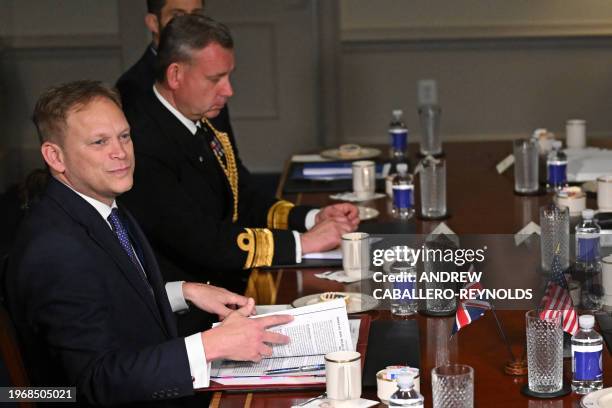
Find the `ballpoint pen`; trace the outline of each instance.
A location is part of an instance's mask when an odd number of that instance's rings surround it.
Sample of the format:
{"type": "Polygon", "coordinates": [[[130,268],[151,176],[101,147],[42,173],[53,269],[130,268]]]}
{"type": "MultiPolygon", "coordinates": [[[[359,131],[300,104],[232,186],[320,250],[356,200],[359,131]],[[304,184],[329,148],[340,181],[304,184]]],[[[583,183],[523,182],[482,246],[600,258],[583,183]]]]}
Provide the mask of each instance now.
{"type": "Polygon", "coordinates": [[[309,365],[298,367],[293,367],[274,369],[264,371],[266,375],[277,374],[295,373],[304,372],[324,370],[325,368],[325,364],[317,364],[313,365],[309,365]]]}

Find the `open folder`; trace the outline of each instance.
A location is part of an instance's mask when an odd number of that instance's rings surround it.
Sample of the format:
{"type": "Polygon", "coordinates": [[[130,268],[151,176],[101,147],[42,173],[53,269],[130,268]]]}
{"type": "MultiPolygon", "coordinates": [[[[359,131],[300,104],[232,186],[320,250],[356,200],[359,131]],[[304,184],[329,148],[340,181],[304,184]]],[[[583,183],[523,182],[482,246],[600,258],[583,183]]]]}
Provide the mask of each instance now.
{"type": "Polygon", "coordinates": [[[257,363],[250,362],[220,361],[213,363],[211,371],[211,382],[208,390],[272,390],[280,388],[289,389],[322,388],[325,384],[325,370],[270,375],[266,375],[267,370],[273,369],[310,366],[324,363],[324,355],[332,351],[347,350],[358,350],[362,355],[362,367],[364,363],[370,322],[369,315],[349,320],[346,310],[346,305],[343,299],[335,300],[253,317],[254,318],[276,314],[292,314],[295,320],[288,324],[269,329],[291,337],[291,342],[286,345],[273,346],[273,355],[257,363]]]}

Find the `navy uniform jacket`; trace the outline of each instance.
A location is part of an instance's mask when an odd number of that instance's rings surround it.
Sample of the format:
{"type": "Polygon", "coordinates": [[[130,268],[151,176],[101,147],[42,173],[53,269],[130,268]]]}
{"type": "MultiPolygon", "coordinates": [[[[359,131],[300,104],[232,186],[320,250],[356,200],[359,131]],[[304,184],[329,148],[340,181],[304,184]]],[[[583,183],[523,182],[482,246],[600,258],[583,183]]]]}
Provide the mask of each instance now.
{"type": "MultiPolygon", "coordinates": [[[[289,229],[304,230],[304,219],[310,207],[296,206],[259,193],[251,181],[250,172],[242,165],[233,137],[229,138],[236,160],[238,172],[238,219],[233,221],[234,201],[230,185],[210,146],[202,137],[192,134],[157,98],[151,89],[140,101],[136,109],[128,107],[124,110],[130,124],[136,157],[134,187],[120,198],[139,221],[157,253],[166,280],[209,280],[218,285],[238,290],[236,279],[247,275],[240,270],[273,264],[295,263],[295,241],[293,233],[289,229]],[[277,229],[269,229],[279,218],[271,215],[283,215],[283,208],[286,222],[277,229]]],[[[205,126],[210,134],[212,129],[205,126]]]]}
{"type": "Polygon", "coordinates": [[[23,224],[9,259],[6,280],[7,305],[18,332],[33,385],[72,385],[77,387],[77,397],[81,406],[122,404],[143,401],[142,406],[181,406],[184,401],[171,399],[194,394],[184,339],[177,337],[176,324],[152,250],[142,232],[130,214],[121,209],[155,295],[151,296],[150,291],[107,223],[92,206],[63,184],[52,178],[43,198],[23,224]]]}

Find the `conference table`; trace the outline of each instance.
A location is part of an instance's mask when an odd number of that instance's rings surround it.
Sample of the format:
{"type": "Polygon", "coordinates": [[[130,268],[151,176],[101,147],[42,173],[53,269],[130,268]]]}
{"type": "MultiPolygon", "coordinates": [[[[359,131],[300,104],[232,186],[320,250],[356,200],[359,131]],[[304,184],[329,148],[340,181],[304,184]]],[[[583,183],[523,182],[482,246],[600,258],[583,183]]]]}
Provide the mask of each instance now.
{"type": "MultiPolygon", "coordinates": [[[[531,221],[539,223],[539,208],[552,200],[552,195],[520,196],[513,193],[514,180],[512,168],[500,175],[496,170],[496,165],[512,152],[512,141],[489,141],[485,142],[450,142],[444,144],[444,156],[447,166],[447,205],[450,216],[443,222],[457,234],[515,234],[531,221]]],[[[482,318],[466,327],[453,337],[448,336],[454,317],[426,317],[420,313],[406,318],[416,320],[419,328],[420,360],[420,391],[425,396],[425,407],[432,407],[431,382],[431,368],[446,362],[466,364],[474,368],[475,407],[516,407],[543,408],[580,407],[580,397],[572,393],[560,398],[547,400],[526,397],[520,391],[527,381],[527,376],[512,376],[505,374],[504,368],[509,359],[509,352],[498,334],[496,321],[488,311],[482,318]]],[[[269,271],[276,285],[275,300],[277,304],[288,304],[302,296],[329,291],[344,291],[345,284],[317,278],[313,275],[330,268],[289,268],[269,271]]],[[[280,407],[300,404],[322,392],[316,391],[232,393],[215,392],[210,407],[280,407]]],[[[525,310],[498,310],[497,315],[502,323],[513,353],[517,356],[525,356],[525,310]]],[[[289,176],[288,162],[278,190],[278,196],[298,204],[322,206],[334,203],[329,197],[330,192],[318,192],[283,194],[284,186],[289,176]]],[[[382,223],[397,222],[390,213],[390,201],[387,197],[359,204],[376,208],[381,214],[375,219],[363,223],[382,223]]],[[[409,221],[415,234],[430,234],[442,221],[424,221],[416,216],[409,221]]],[[[612,358],[604,346],[603,358],[605,386],[612,386],[612,358]]],[[[368,313],[373,321],[380,319],[398,319],[385,310],[373,310],[368,313]]],[[[566,358],[564,362],[564,381],[571,380],[571,360],[566,358]]],[[[362,397],[377,401],[376,389],[363,389],[362,397]]],[[[409,145],[411,164],[417,163],[417,145],[409,145]]],[[[419,185],[415,182],[416,212],[419,211],[419,185]]],[[[611,143],[599,139],[593,145],[611,147],[611,143]]],[[[587,208],[596,208],[594,199],[589,196],[587,208]]]]}

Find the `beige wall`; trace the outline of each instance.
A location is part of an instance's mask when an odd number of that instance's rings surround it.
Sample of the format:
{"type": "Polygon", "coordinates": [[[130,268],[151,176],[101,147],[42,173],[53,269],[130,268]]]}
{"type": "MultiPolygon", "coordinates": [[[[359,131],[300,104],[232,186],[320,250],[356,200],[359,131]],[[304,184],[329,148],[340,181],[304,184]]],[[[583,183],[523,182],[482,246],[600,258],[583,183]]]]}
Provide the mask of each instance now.
{"type": "Polygon", "coordinates": [[[442,113],[442,133],[445,140],[514,138],[529,135],[536,127],[547,127],[562,136],[565,119],[579,117],[588,120],[588,134],[592,136],[612,136],[612,118],[609,112],[612,101],[612,2],[600,1],[538,0],[463,0],[453,1],[415,0],[411,1],[387,0],[372,2],[365,0],[346,0],[341,3],[342,19],[341,109],[343,133],[342,140],[363,143],[387,142],[386,129],[391,109],[398,107],[406,110],[406,121],[415,136],[419,134],[416,84],[419,79],[436,79],[442,113]]]}
{"type": "Polygon", "coordinates": [[[0,0],[0,190],[10,183],[17,181],[32,169],[42,166],[35,129],[30,120],[33,107],[38,96],[43,90],[52,85],[78,79],[97,79],[113,84],[122,71],[139,56],[148,40],[142,21],[144,2],[128,0],[0,0]]]}
{"type": "MultiPolygon", "coordinates": [[[[589,135],[602,136],[612,135],[612,78],[612,1],[600,0],[337,0],[340,8],[336,37],[333,22],[326,21],[318,46],[328,52],[322,65],[315,54],[311,63],[299,62],[303,70],[317,71],[309,81],[320,81],[318,110],[312,108],[312,95],[302,97],[304,109],[298,103],[305,88],[285,86],[273,105],[259,97],[262,87],[273,88],[261,72],[240,68],[236,74],[237,94],[232,104],[241,151],[249,167],[257,171],[279,171],[289,149],[305,149],[347,141],[366,143],[387,143],[386,128],[391,108],[404,107],[412,133],[418,133],[416,93],[416,80],[432,78],[438,80],[439,98],[443,110],[442,131],[446,139],[524,137],[538,126],[561,132],[565,120],[573,116],[587,119],[589,135]],[[293,122],[304,119],[310,126],[304,136],[291,132],[266,131],[262,138],[250,133],[256,125],[265,130],[265,123],[251,114],[273,111],[279,118],[293,122]],[[274,142],[279,138],[288,138],[282,146],[274,142]]],[[[38,93],[51,84],[86,77],[112,82],[139,57],[149,38],[142,22],[145,0],[0,0],[0,189],[40,163],[35,134],[29,118],[38,93]]],[[[327,7],[333,0],[256,0],[265,6],[265,17],[245,12],[244,0],[209,0],[209,10],[232,24],[267,23],[274,31],[285,27],[272,19],[284,20],[283,13],[295,14],[314,1],[327,7]]],[[[241,67],[261,66],[262,41],[244,30],[237,32],[250,51],[240,53],[241,67]],[[247,61],[260,58],[255,65],[247,61]]],[[[298,63],[295,50],[288,53],[277,48],[274,55],[278,62],[279,77],[299,81],[305,74],[291,67],[298,63]]],[[[318,35],[305,23],[283,38],[298,50],[318,35]]],[[[321,15],[312,14],[313,28],[320,24],[321,15]]]]}
{"type": "Polygon", "coordinates": [[[591,32],[612,33],[612,2],[603,0],[447,0],[341,0],[341,26],[344,40],[360,36],[367,39],[372,37],[378,30],[395,30],[396,34],[402,32],[404,36],[415,35],[420,31],[421,36],[458,35],[482,30],[484,36],[493,36],[506,29],[513,29],[508,34],[519,35],[532,27],[541,35],[554,30],[562,30],[566,33],[591,32]]]}

